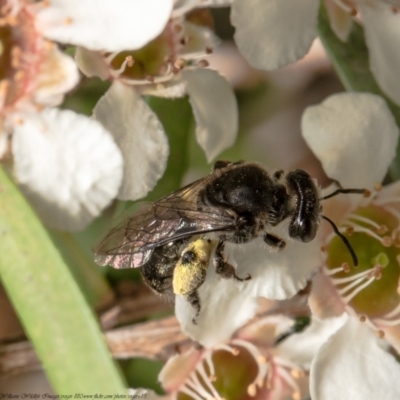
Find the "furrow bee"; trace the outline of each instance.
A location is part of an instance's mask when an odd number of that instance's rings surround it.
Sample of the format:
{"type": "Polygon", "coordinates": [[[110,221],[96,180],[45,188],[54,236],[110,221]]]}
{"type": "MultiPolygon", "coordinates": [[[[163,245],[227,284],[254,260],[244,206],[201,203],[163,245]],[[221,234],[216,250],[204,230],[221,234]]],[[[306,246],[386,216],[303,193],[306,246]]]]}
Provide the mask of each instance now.
{"type": "Polygon", "coordinates": [[[234,267],[227,262],[224,253],[224,242],[245,243],[261,236],[266,244],[278,250],[283,249],[287,243],[283,239],[269,232],[272,228],[284,221],[289,221],[288,234],[290,238],[307,243],[315,238],[321,219],[327,220],[351,253],[355,265],[359,264],[357,258],[346,237],[341,234],[333,222],[322,214],[322,206],[321,201],[341,193],[364,193],[365,189],[338,189],[329,195],[321,198],[317,184],[306,171],[298,169],[293,171],[285,172],[280,170],[270,175],[259,163],[241,161],[237,162],[217,161],[210,174],[148,205],[141,211],[128,218],[112,229],[94,249],[96,262],[101,265],[109,265],[115,268],[129,268],[140,267],[145,281],[157,293],[171,293],[183,296],[196,309],[195,324],[201,308],[200,301],[197,291],[204,281],[209,261],[213,252],[213,265],[219,275],[228,278],[232,277],[240,281],[250,279],[250,275],[244,278],[236,276],[234,267]]]}

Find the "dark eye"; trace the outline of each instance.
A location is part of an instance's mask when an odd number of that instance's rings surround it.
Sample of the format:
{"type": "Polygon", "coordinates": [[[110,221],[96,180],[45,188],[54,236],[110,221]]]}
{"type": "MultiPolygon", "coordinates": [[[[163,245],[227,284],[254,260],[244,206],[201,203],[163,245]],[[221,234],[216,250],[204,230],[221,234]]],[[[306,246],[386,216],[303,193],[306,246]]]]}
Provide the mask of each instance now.
{"type": "Polygon", "coordinates": [[[296,219],[291,222],[289,229],[289,235],[293,238],[301,241],[306,243],[309,242],[315,238],[317,229],[317,224],[310,219],[296,219]]]}

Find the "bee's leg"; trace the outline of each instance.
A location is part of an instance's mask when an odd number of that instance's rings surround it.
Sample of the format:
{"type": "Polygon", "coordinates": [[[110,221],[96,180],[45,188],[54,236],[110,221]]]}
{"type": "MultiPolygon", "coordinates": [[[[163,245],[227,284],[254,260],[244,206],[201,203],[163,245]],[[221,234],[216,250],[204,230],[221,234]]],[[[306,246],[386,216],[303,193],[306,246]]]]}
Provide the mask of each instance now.
{"type": "Polygon", "coordinates": [[[196,313],[192,320],[193,324],[197,325],[197,319],[200,314],[201,308],[201,303],[199,295],[197,290],[196,290],[184,296],[184,298],[193,306],[196,311],[196,313]]]}
{"type": "Polygon", "coordinates": [[[236,275],[235,269],[232,265],[225,261],[225,258],[223,254],[225,244],[223,241],[219,241],[215,251],[215,256],[213,260],[213,264],[215,268],[217,274],[221,275],[224,278],[230,278],[232,277],[239,281],[245,281],[251,279],[250,273],[246,278],[241,278],[236,275]]]}
{"type": "Polygon", "coordinates": [[[264,242],[270,246],[278,250],[279,250],[283,249],[286,245],[286,242],[282,239],[274,235],[267,233],[266,233],[263,238],[264,242]]]}
{"type": "Polygon", "coordinates": [[[219,160],[215,162],[213,166],[213,171],[226,167],[230,165],[234,165],[241,164],[245,162],[244,160],[236,161],[238,162],[233,162],[225,160],[219,160]]]}

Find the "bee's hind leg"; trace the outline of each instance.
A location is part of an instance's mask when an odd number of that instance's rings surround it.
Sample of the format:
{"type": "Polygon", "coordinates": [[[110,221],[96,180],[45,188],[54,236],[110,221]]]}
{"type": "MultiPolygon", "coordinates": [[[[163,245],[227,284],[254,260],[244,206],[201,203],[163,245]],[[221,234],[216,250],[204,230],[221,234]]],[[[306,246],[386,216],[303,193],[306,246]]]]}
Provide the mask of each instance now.
{"type": "Polygon", "coordinates": [[[192,306],[196,311],[196,313],[192,320],[193,324],[197,325],[197,318],[199,317],[201,309],[201,303],[199,295],[197,290],[192,292],[191,293],[184,296],[185,300],[191,304],[192,306]]]}
{"type": "Polygon", "coordinates": [[[251,275],[249,273],[246,278],[241,278],[237,276],[235,272],[235,268],[230,264],[226,262],[223,253],[225,245],[223,241],[219,241],[215,251],[215,256],[213,260],[213,264],[215,268],[217,274],[221,275],[224,278],[230,278],[232,277],[237,280],[242,282],[251,279],[251,275]]]}

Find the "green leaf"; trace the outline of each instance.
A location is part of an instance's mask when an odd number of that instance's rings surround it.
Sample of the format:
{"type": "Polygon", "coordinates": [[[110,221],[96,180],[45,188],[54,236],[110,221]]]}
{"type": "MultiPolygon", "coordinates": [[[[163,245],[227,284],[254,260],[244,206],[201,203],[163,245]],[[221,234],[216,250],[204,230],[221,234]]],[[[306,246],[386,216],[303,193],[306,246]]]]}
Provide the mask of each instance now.
{"type": "MultiPolygon", "coordinates": [[[[368,49],[365,43],[364,33],[363,29],[358,23],[354,22],[352,30],[346,43],[342,42],[331,29],[329,19],[325,8],[322,4],[319,13],[318,30],[319,36],[343,85],[347,91],[362,92],[367,92],[379,95],[386,101],[395,119],[398,126],[400,127],[400,108],[382,92],[369,68],[369,56],[368,49]]],[[[397,155],[390,168],[390,172],[392,179],[396,180],[400,179],[400,146],[397,147],[397,155]]]]}
{"type": "Polygon", "coordinates": [[[193,125],[194,121],[191,107],[187,97],[179,99],[167,99],[156,97],[147,97],[148,104],[157,115],[163,125],[169,140],[170,153],[166,170],[164,174],[153,191],[149,195],[145,200],[154,200],[178,189],[181,185],[183,177],[187,170],[189,162],[188,146],[189,140],[189,135],[193,134],[193,125]]]}
{"type": "Polygon", "coordinates": [[[73,394],[78,392],[85,394],[125,394],[124,384],[107,348],[102,334],[92,312],[60,255],[53,245],[49,235],[20,193],[1,167],[0,170],[0,276],[4,286],[18,314],[28,336],[34,346],[52,386],[58,394],[73,394]]]}

